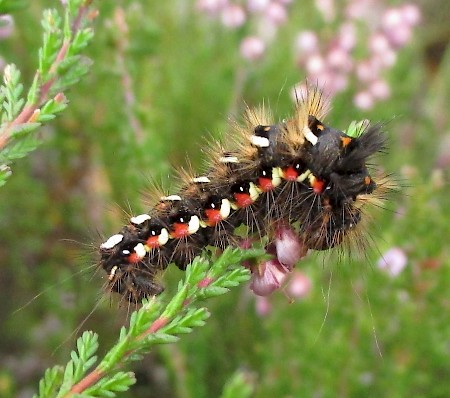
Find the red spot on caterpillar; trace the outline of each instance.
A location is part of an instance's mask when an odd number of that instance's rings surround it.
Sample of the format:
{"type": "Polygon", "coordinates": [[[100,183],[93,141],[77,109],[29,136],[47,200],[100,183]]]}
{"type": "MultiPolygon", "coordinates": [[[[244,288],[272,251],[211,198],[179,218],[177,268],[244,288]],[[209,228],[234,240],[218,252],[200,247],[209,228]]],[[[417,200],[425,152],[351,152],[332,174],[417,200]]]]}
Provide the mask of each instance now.
{"type": "Polygon", "coordinates": [[[221,221],[222,221],[222,217],[220,213],[220,210],[216,209],[207,209],[204,211],[207,218],[207,220],[206,224],[209,226],[213,226],[217,224],[221,221]]]}
{"type": "Polygon", "coordinates": [[[288,168],[283,169],[284,177],[286,180],[291,181],[296,181],[299,175],[298,173],[293,166],[286,167],[288,168]]]}
{"type": "Polygon", "coordinates": [[[173,238],[178,239],[189,236],[190,235],[189,230],[189,225],[185,223],[174,223],[173,226],[173,230],[172,234],[171,234],[173,238]]]}
{"type": "Polygon", "coordinates": [[[324,191],[325,187],[325,183],[323,180],[315,179],[315,180],[312,186],[313,190],[315,194],[320,194],[324,191]]]}
{"type": "Polygon", "coordinates": [[[266,192],[274,189],[274,186],[271,179],[269,178],[259,177],[258,180],[258,187],[264,192],[266,192]]]}
{"type": "Polygon", "coordinates": [[[239,208],[244,208],[249,206],[254,203],[254,202],[251,197],[250,194],[246,193],[234,193],[234,195],[233,195],[239,208]]]}
{"type": "Polygon", "coordinates": [[[134,263],[132,264],[138,263],[141,259],[141,257],[136,253],[132,253],[128,256],[127,261],[130,263],[134,263]]]}
{"type": "Polygon", "coordinates": [[[146,245],[151,248],[156,248],[160,246],[159,240],[159,236],[152,236],[148,238],[146,242],[146,245]]]}

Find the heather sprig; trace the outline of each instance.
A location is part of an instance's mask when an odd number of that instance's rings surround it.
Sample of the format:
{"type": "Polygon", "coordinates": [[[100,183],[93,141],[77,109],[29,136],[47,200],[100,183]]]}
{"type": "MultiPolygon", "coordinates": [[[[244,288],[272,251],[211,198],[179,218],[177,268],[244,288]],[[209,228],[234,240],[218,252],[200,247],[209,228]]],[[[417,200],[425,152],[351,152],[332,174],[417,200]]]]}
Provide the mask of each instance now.
{"type": "Polygon", "coordinates": [[[86,74],[91,62],[81,53],[93,38],[92,21],[96,14],[91,8],[92,0],[68,0],[64,5],[64,12],[53,9],[44,11],[41,23],[43,30],[43,38],[38,57],[38,66],[31,85],[25,92],[20,71],[14,64],[7,65],[4,70],[3,79],[3,84],[0,88],[0,186],[4,184],[11,173],[10,164],[15,160],[25,156],[35,149],[42,141],[36,134],[36,130],[44,123],[50,121],[67,107],[68,101],[64,93],[67,89],[79,81],[82,76],[86,74]]]}
{"type": "Polygon", "coordinates": [[[77,351],[71,352],[71,359],[65,367],[59,366],[47,370],[39,386],[39,393],[34,398],[55,397],[71,397],[80,394],[85,397],[108,397],[115,396],[116,392],[125,391],[136,381],[133,373],[121,370],[128,363],[139,360],[156,345],[174,343],[178,340],[180,335],[189,333],[194,329],[204,325],[209,316],[207,308],[198,304],[205,300],[226,293],[230,289],[249,279],[251,273],[239,264],[243,261],[263,255],[262,250],[244,250],[227,248],[223,254],[213,261],[205,257],[198,257],[187,267],[184,281],[180,281],[176,292],[167,303],[164,295],[143,301],[142,307],[131,314],[128,327],[122,327],[117,343],[113,346],[91,371],[87,373],[97,361],[96,353],[98,346],[98,335],[87,330],[77,341],[77,351]]]}

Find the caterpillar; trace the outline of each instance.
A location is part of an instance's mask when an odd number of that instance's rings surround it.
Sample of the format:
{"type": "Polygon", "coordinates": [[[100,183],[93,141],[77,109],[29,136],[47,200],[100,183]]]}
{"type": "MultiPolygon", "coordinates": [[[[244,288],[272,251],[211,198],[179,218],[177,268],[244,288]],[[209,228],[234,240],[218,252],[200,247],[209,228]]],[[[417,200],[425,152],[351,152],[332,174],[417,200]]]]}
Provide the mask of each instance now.
{"type": "MultiPolygon", "coordinates": [[[[249,237],[267,237],[268,243],[276,241],[274,225],[288,225],[295,233],[305,250],[324,251],[340,245],[347,239],[351,240],[365,213],[365,208],[373,198],[380,197],[383,183],[381,177],[378,181],[369,173],[368,162],[371,157],[385,148],[386,139],[380,125],[361,124],[345,132],[322,123],[329,110],[329,102],[318,88],[310,88],[296,99],[293,117],[273,125],[271,112],[263,106],[256,109],[247,108],[243,125],[233,122],[229,143],[225,148],[220,143],[211,149],[211,158],[205,172],[197,175],[184,172],[184,182],[177,193],[161,197],[150,212],[131,217],[128,224],[100,245],[100,267],[106,272],[108,290],[122,294],[129,302],[140,302],[143,298],[159,294],[165,289],[157,280],[157,275],[173,263],[182,270],[208,245],[223,249],[230,245],[239,245],[241,238],[235,230],[244,224],[249,237]]],[[[282,250],[289,250],[288,244],[282,250]]]]}

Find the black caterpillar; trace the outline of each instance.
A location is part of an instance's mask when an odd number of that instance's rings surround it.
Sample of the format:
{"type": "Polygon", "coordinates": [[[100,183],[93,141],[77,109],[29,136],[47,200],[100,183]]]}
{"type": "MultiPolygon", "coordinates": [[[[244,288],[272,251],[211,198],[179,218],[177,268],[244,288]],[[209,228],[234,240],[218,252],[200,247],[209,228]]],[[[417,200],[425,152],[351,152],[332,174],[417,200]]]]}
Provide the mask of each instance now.
{"type": "Polygon", "coordinates": [[[177,194],[163,197],[149,213],[132,217],[119,233],[112,236],[100,246],[100,265],[107,273],[109,290],[120,293],[129,301],[139,302],[142,298],[162,293],[163,287],[155,281],[157,274],[172,262],[183,270],[208,244],[222,249],[239,243],[240,239],[235,230],[243,224],[247,226],[248,234],[271,239],[271,225],[281,222],[296,226],[299,236],[309,250],[326,250],[341,244],[345,238],[353,232],[363,216],[363,209],[381,188],[370,175],[367,166],[368,158],[384,149],[385,137],[379,126],[363,126],[355,133],[346,133],[321,123],[328,109],[328,104],[318,89],[310,89],[296,104],[294,118],[275,124],[271,123],[271,114],[263,108],[255,110],[247,109],[245,126],[233,125],[232,145],[228,149],[216,148],[206,172],[197,176],[186,176],[186,181],[177,194]]]}

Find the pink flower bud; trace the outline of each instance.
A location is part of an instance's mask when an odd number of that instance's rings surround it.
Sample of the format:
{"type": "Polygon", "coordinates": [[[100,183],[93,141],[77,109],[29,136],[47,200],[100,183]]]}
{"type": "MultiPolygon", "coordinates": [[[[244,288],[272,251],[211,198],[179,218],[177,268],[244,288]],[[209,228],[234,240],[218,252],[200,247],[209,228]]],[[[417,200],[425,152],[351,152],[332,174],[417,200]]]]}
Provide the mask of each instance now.
{"type": "Polygon", "coordinates": [[[340,47],[347,51],[351,51],[355,46],[357,41],[356,29],[354,24],[349,22],[348,23],[344,23],[341,27],[338,34],[338,43],[340,47]]]}
{"type": "Polygon", "coordinates": [[[353,102],[355,106],[363,110],[367,110],[371,109],[374,105],[374,99],[370,92],[365,91],[361,91],[354,96],[353,102]]]}
{"type": "Polygon", "coordinates": [[[381,79],[377,79],[371,83],[369,87],[369,90],[375,99],[380,100],[384,100],[389,98],[391,93],[390,88],[386,81],[385,81],[381,79]]]}
{"type": "Polygon", "coordinates": [[[313,74],[315,75],[320,73],[324,71],[325,69],[325,63],[323,57],[319,54],[312,54],[307,58],[305,66],[308,74],[313,74]]]}
{"type": "Polygon", "coordinates": [[[316,32],[306,30],[301,32],[297,35],[296,42],[296,47],[297,51],[301,54],[310,54],[318,51],[318,38],[316,32]]]}
{"type": "Polygon", "coordinates": [[[415,4],[407,3],[409,4],[404,4],[401,8],[401,13],[402,11],[404,21],[410,25],[410,26],[414,26],[418,24],[421,20],[421,13],[419,8],[415,4]]]}
{"type": "Polygon", "coordinates": [[[11,15],[0,15],[0,39],[4,39],[10,36],[12,33],[14,29],[14,21],[11,15]]]}
{"type": "Polygon", "coordinates": [[[227,4],[228,0],[198,0],[196,4],[196,8],[200,11],[209,14],[213,16],[223,9],[226,4],[227,4]]]}
{"type": "Polygon", "coordinates": [[[366,60],[361,62],[356,65],[356,74],[358,79],[362,82],[366,82],[371,81],[377,78],[379,74],[379,66],[374,62],[368,61],[370,60],[366,60]]]}
{"type": "Polygon", "coordinates": [[[399,8],[389,8],[383,13],[381,23],[384,30],[389,32],[396,29],[403,24],[404,20],[402,13],[399,8]]]}
{"type": "Polygon", "coordinates": [[[307,249],[295,231],[287,224],[280,223],[277,227],[275,234],[274,247],[275,245],[277,259],[287,270],[291,271],[297,262],[306,255],[307,249]]]}
{"type": "Polygon", "coordinates": [[[267,298],[268,297],[260,296],[256,296],[255,306],[256,308],[256,312],[259,316],[263,317],[269,315],[272,309],[272,306],[270,302],[267,298]]]}
{"type": "Polygon", "coordinates": [[[266,17],[268,21],[277,26],[281,25],[286,22],[287,18],[287,13],[285,8],[280,4],[275,2],[271,2],[268,6],[265,11],[265,17],[266,17]]]}
{"type": "Polygon", "coordinates": [[[241,6],[234,4],[230,4],[223,9],[221,16],[221,20],[223,25],[229,28],[236,28],[241,26],[245,23],[246,19],[246,15],[244,10],[241,6]]]}
{"type": "Polygon", "coordinates": [[[332,95],[343,91],[347,88],[348,84],[348,75],[343,73],[334,73],[330,80],[328,81],[327,85],[327,89],[326,91],[332,95]]]}
{"type": "Polygon", "coordinates": [[[379,54],[380,54],[381,57],[386,51],[390,51],[391,49],[388,38],[383,33],[379,32],[378,32],[374,34],[369,38],[369,49],[370,49],[372,53],[379,54]]]}
{"type": "Polygon", "coordinates": [[[379,68],[377,69],[384,68],[389,68],[393,66],[396,62],[397,58],[397,53],[394,49],[390,48],[392,49],[386,51],[382,54],[374,54],[374,55],[371,61],[373,66],[379,68]]]}
{"type": "Polygon", "coordinates": [[[257,295],[262,296],[268,296],[274,291],[280,288],[282,283],[286,276],[289,271],[279,262],[275,259],[271,259],[263,262],[256,267],[252,270],[252,276],[250,285],[250,289],[257,295]]]}
{"type": "Polygon", "coordinates": [[[316,7],[321,13],[325,21],[329,22],[333,20],[335,16],[334,4],[334,0],[315,0],[315,3],[316,7]]]}
{"type": "Polygon", "coordinates": [[[251,61],[255,61],[261,58],[264,54],[266,46],[262,39],[253,35],[242,40],[240,47],[240,53],[243,58],[251,61]]]}
{"type": "Polygon", "coordinates": [[[308,276],[303,273],[299,271],[292,272],[293,273],[288,286],[288,293],[292,296],[296,298],[303,298],[307,296],[310,292],[312,288],[312,284],[311,280],[308,276]]]}
{"type": "Polygon", "coordinates": [[[393,247],[383,254],[383,255],[379,260],[377,264],[380,269],[388,273],[390,276],[395,277],[399,275],[403,270],[406,267],[408,259],[405,253],[401,248],[397,247],[393,247]]]}
{"type": "Polygon", "coordinates": [[[351,58],[348,52],[343,48],[339,46],[335,46],[328,51],[327,58],[327,62],[330,67],[341,71],[345,71],[349,72],[352,68],[353,63],[351,58]]]}
{"type": "Polygon", "coordinates": [[[270,2],[269,0],[247,0],[247,8],[250,12],[254,12],[254,13],[263,11],[266,9],[270,2]]]}
{"type": "Polygon", "coordinates": [[[412,30],[410,26],[406,24],[401,24],[403,25],[400,25],[396,28],[386,32],[387,35],[392,46],[396,48],[400,48],[405,46],[411,39],[412,35],[412,30]]]}

